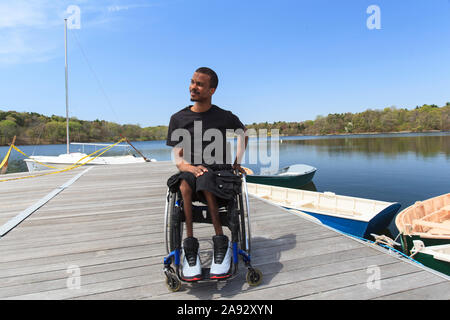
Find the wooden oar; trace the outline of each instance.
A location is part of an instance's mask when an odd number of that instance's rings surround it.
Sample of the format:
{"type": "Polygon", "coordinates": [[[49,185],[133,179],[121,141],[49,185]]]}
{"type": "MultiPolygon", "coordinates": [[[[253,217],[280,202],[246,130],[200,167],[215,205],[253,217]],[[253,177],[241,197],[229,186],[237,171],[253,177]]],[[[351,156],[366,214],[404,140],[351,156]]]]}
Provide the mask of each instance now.
{"type": "MultiPolygon", "coordinates": [[[[1,174],[5,174],[7,170],[8,166],[9,155],[7,160],[6,158],[6,162],[0,173],[1,174]]],[[[9,145],[13,145],[15,144],[16,136],[14,136],[12,143],[9,145]]]]}
{"type": "Polygon", "coordinates": [[[126,141],[129,145],[133,147],[133,148],[139,155],[143,157],[146,162],[150,162],[151,161],[147,159],[139,150],[134,147],[128,139],[129,138],[124,137],[120,134],[121,137],[126,139],[126,141]]]}

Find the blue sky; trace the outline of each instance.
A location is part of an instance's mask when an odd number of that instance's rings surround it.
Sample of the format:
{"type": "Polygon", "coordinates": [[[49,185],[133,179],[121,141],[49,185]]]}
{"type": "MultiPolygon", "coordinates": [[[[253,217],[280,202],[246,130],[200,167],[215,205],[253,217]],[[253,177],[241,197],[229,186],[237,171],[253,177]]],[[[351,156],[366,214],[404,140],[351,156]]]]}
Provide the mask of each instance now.
{"type": "Polygon", "coordinates": [[[333,113],[356,112],[393,106],[410,108],[427,103],[441,105],[450,100],[450,0],[370,0],[315,0],[243,1],[189,0],[57,0],[1,0],[0,8],[0,109],[65,115],[64,78],[64,38],[63,19],[70,4],[80,7],[81,29],[69,31],[69,77],[70,115],[85,120],[103,119],[120,123],[131,123],[143,126],[167,125],[171,114],[189,104],[188,84],[193,72],[198,66],[209,66],[219,74],[219,87],[213,98],[214,103],[237,114],[244,123],[283,121],[302,121],[333,113]],[[366,22],[371,15],[365,12],[371,4],[380,7],[381,29],[368,30],[366,22]]]}

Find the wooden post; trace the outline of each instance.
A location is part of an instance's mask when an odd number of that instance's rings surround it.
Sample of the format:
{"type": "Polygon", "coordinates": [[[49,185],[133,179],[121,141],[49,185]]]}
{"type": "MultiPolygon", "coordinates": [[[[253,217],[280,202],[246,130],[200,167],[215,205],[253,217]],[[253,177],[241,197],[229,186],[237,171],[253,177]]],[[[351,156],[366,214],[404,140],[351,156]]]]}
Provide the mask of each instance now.
{"type": "MultiPolygon", "coordinates": [[[[6,174],[7,169],[8,165],[8,161],[9,157],[8,155],[8,159],[7,159],[5,164],[0,173],[1,174],[6,174]]],[[[10,146],[15,144],[16,136],[14,136],[12,143],[11,142],[10,146]]]]}
{"type": "Polygon", "coordinates": [[[134,147],[128,139],[129,138],[124,137],[120,134],[121,137],[126,139],[126,141],[129,145],[133,147],[133,148],[139,155],[143,157],[146,162],[150,162],[150,160],[149,160],[138,150],[134,147]]]}

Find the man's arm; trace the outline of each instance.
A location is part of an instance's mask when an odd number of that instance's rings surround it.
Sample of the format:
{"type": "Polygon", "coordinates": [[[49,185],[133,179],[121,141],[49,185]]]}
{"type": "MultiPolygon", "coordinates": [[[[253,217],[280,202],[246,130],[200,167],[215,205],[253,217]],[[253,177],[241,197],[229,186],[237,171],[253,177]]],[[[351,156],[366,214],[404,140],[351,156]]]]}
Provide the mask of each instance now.
{"type": "Polygon", "coordinates": [[[248,142],[248,136],[244,133],[248,130],[246,128],[243,133],[238,135],[237,144],[237,149],[236,158],[233,165],[233,169],[237,169],[242,172],[246,172],[240,167],[248,142]]]}
{"type": "Polygon", "coordinates": [[[197,177],[208,171],[204,166],[198,165],[200,166],[195,166],[186,161],[183,157],[183,149],[178,147],[173,147],[174,156],[177,168],[182,172],[190,172],[196,176],[197,177]]]}

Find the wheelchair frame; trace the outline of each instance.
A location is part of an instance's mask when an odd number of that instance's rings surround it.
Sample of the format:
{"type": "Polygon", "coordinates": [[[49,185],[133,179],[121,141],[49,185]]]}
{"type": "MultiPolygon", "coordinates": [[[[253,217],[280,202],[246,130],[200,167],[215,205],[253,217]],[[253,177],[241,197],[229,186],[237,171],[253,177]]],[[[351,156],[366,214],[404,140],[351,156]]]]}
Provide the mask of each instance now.
{"type": "MultiPolygon", "coordinates": [[[[237,274],[240,255],[248,270],[246,276],[246,280],[249,285],[254,286],[259,285],[262,280],[262,273],[251,265],[251,238],[250,221],[249,204],[247,187],[245,174],[239,174],[242,180],[240,193],[233,199],[228,202],[226,210],[223,206],[219,206],[219,215],[221,220],[222,226],[227,226],[230,230],[232,235],[231,240],[233,257],[232,258],[232,274],[226,279],[233,279],[237,274]]],[[[165,242],[166,250],[168,255],[164,259],[164,267],[163,271],[166,276],[166,284],[171,291],[176,292],[181,288],[181,283],[185,282],[181,276],[181,252],[182,248],[181,243],[183,235],[184,213],[182,209],[182,200],[180,191],[172,192],[168,189],[166,199],[164,224],[165,242]]],[[[193,204],[193,223],[212,223],[210,214],[207,206],[198,206],[193,204]]],[[[195,282],[213,281],[217,279],[209,279],[207,276],[209,272],[209,268],[202,268],[204,279],[195,282]]]]}

